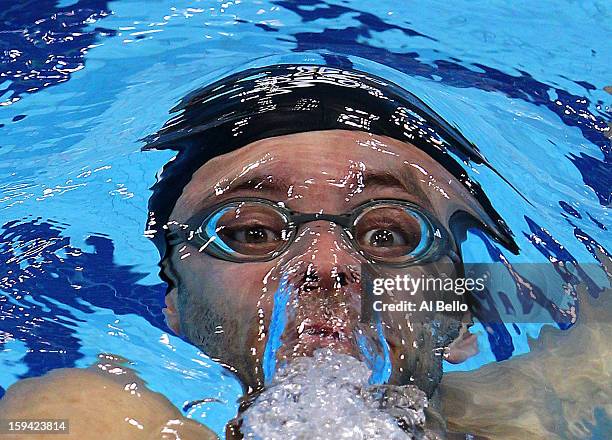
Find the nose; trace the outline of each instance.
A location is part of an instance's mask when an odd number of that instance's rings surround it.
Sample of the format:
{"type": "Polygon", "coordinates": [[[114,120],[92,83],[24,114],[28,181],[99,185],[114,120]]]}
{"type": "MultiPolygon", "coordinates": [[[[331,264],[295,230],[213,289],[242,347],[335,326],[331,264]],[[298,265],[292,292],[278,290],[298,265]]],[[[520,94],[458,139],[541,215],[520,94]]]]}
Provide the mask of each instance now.
{"type": "Polygon", "coordinates": [[[289,268],[293,275],[293,285],[298,285],[305,291],[310,291],[320,289],[328,291],[337,290],[360,283],[360,271],[363,258],[349,243],[341,227],[328,221],[315,221],[305,225],[298,231],[298,235],[289,252],[289,268]]]}

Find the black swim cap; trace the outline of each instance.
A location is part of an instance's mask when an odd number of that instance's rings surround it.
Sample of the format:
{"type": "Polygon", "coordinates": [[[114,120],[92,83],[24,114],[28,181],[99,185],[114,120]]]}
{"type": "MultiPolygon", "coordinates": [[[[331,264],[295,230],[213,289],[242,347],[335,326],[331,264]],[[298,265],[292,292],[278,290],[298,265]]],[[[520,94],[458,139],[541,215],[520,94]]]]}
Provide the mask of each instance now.
{"type": "Polygon", "coordinates": [[[144,150],[174,150],[178,152],[176,158],[165,165],[152,189],[153,193],[149,201],[149,219],[146,235],[153,240],[163,258],[166,252],[164,228],[177,200],[197,169],[213,157],[235,150],[252,142],[270,137],[308,131],[338,129],[363,131],[386,136],[415,145],[443,166],[469,190],[496,225],[490,225],[498,240],[512,252],[517,253],[518,248],[508,227],[495,210],[477,182],[472,181],[459,161],[490,166],[477,148],[417,97],[391,82],[364,72],[317,65],[303,65],[282,64],[250,69],[229,76],[189,94],[170,112],[178,114],[164,124],[160,131],[145,138],[144,150]]]}

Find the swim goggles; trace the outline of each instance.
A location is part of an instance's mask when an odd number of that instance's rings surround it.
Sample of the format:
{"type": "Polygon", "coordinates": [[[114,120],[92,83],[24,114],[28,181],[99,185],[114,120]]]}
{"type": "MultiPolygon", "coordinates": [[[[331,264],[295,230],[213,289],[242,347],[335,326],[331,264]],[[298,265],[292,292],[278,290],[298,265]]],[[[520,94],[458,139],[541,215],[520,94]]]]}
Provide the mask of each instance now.
{"type": "Polygon", "coordinates": [[[241,262],[269,261],[283,254],[295,240],[301,225],[316,221],[327,221],[341,226],[352,246],[365,258],[372,263],[395,266],[407,266],[435,260],[448,249],[448,235],[443,227],[429,214],[416,204],[402,200],[388,199],[371,200],[358,206],[347,213],[338,215],[323,213],[303,213],[290,210],[281,203],[259,198],[248,197],[228,200],[213,206],[194,216],[184,224],[169,225],[166,237],[169,245],[187,243],[212,256],[226,261],[241,262]]]}

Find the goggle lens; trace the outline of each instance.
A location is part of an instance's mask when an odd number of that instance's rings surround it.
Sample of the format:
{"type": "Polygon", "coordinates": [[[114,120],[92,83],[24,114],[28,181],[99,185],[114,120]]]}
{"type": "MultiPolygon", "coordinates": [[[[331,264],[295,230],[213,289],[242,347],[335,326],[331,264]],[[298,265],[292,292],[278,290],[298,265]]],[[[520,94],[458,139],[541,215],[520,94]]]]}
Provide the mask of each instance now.
{"type": "MultiPolygon", "coordinates": [[[[291,223],[291,212],[270,202],[246,201],[237,201],[223,205],[207,216],[197,232],[199,239],[203,241],[205,249],[210,253],[238,261],[260,261],[274,258],[284,251],[291,242],[298,226],[291,223]]],[[[345,229],[358,251],[367,258],[381,263],[404,264],[419,259],[429,251],[434,240],[433,227],[425,215],[419,212],[413,205],[399,201],[386,201],[369,203],[356,209],[351,216],[352,220],[349,227],[345,229]]]]}

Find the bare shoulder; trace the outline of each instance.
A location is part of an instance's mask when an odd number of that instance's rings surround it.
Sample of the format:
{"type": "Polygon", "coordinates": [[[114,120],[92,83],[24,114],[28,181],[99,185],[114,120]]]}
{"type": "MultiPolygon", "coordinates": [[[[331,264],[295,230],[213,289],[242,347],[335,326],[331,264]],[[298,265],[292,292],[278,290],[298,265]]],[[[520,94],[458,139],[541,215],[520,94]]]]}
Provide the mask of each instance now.
{"type": "Polygon", "coordinates": [[[475,371],[446,374],[441,384],[441,392],[443,412],[450,428],[456,431],[482,435],[488,438],[509,440],[540,439],[585,438],[587,431],[586,426],[597,424],[596,409],[603,411],[603,417],[611,417],[612,383],[609,378],[612,371],[612,347],[609,343],[609,336],[612,332],[612,290],[607,289],[598,299],[591,299],[584,289],[580,294],[581,318],[576,325],[567,330],[560,330],[551,326],[543,327],[537,340],[530,340],[530,352],[502,362],[489,364],[475,371]]]}
{"type": "MultiPolygon", "coordinates": [[[[143,381],[135,373],[125,366],[122,359],[111,355],[100,355],[98,363],[87,369],[58,369],[38,378],[25,379],[9,387],[4,397],[0,402],[0,413],[3,419],[68,419],[70,434],[63,439],[87,439],[111,438],[119,440],[128,439],[218,439],[214,433],[202,425],[184,417],[162,394],[149,390],[143,381]]],[[[2,439],[23,439],[23,435],[6,436],[2,439]]],[[[54,434],[39,437],[40,438],[57,438],[54,434]]],[[[38,437],[28,436],[33,439],[38,437]]]]}

